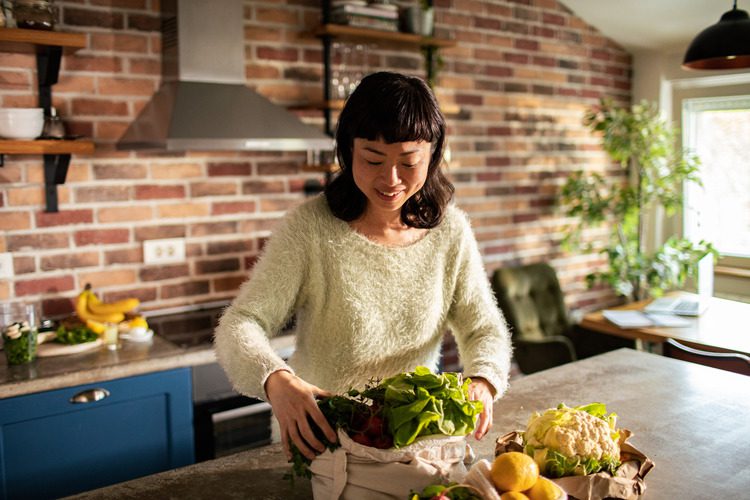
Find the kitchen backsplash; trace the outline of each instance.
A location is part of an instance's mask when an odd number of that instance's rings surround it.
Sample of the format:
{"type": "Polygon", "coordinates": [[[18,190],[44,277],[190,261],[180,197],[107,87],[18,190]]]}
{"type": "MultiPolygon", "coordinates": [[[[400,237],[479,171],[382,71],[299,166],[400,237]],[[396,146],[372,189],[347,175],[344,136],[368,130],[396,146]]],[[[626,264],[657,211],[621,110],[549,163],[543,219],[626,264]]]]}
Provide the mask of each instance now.
{"type": "MultiPolygon", "coordinates": [[[[0,171],[0,252],[12,252],[15,277],[0,281],[0,301],[42,301],[46,314],[57,315],[72,311],[71,299],[89,282],[108,300],[125,296],[138,296],[148,310],[231,298],[250,271],[275,223],[286,211],[304,200],[304,184],[322,177],[302,170],[306,157],[300,153],[218,153],[152,154],[116,151],[113,145],[158,87],[161,73],[158,0],[58,0],[60,30],[86,33],[87,47],[64,56],[58,84],[53,87],[53,101],[69,132],[93,138],[98,151],[92,156],[73,156],[66,183],[59,187],[60,213],[45,213],[43,164],[40,156],[6,156],[0,171]],[[143,240],[184,237],[186,244],[186,262],[165,265],[143,265],[143,240]]],[[[457,204],[469,213],[489,271],[509,263],[549,261],[557,268],[571,308],[589,307],[611,302],[614,296],[606,289],[587,290],[582,277],[605,262],[599,257],[565,253],[558,247],[568,221],[555,210],[556,194],[568,173],[583,167],[611,173],[614,168],[581,122],[585,108],[606,96],[624,104],[630,101],[631,57],[554,0],[483,1],[435,0],[437,32],[455,38],[458,46],[440,51],[444,62],[436,83],[439,100],[447,106],[451,157],[448,171],[457,186],[457,204]]],[[[248,85],[280,105],[295,106],[322,99],[322,50],[320,41],[309,33],[320,21],[320,2],[315,0],[245,1],[246,71],[248,85]]],[[[3,107],[36,106],[35,61],[30,54],[0,53],[0,98],[3,107]]],[[[366,49],[368,70],[389,69],[423,75],[420,51],[390,44],[366,49]]],[[[306,122],[324,126],[320,111],[298,112],[306,122]]]]}

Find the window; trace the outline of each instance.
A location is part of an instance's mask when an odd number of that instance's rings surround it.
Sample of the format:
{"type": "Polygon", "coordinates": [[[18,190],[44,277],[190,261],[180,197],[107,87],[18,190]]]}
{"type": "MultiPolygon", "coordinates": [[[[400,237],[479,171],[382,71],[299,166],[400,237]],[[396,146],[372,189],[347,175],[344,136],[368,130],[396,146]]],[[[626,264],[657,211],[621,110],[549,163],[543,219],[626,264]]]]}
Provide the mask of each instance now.
{"type": "Polygon", "coordinates": [[[697,154],[701,161],[700,173],[703,187],[691,183],[685,189],[684,226],[685,236],[694,241],[704,239],[713,243],[723,256],[750,258],[750,95],[740,96],[683,99],[682,107],[683,146],[697,154]]]}

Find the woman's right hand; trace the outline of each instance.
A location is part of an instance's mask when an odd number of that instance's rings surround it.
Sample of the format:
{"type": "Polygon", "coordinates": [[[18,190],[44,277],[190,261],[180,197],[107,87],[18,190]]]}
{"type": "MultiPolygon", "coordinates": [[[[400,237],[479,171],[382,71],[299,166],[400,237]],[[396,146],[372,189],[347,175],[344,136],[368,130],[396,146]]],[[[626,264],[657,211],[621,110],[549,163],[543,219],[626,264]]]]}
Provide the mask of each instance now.
{"type": "Polygon", "coordinates": [[[271,374],[267,379],[265,385],[266,394],[275,416],[279,422],[282,446],[288,459],[292,458],[289,441],[293,442],[301,453],[310,460],[314,459],[317,453],[325,452],[325,445],[315,436],[308,417],[319,427],[330,442],[337,442],[336,434],[317,405],[315,396],[330,396],[330,393],[308,383],[286,370],[280,370],[271,374]]]}

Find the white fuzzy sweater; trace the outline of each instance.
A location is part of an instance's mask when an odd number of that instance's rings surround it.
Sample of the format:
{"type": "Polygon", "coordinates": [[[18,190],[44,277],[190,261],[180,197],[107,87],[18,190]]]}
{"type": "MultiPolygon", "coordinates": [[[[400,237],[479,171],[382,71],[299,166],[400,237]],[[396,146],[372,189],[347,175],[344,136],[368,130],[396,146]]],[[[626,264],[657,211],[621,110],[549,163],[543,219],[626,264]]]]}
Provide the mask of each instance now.
{"type": "Polygon", "coordinates": [[[271,373],[282,368],[289,369],[305,380],[326,390],[341,393],[351,388],[361,388],[372,378],[386,377],[424,365],[436,370],[444,332],[449,327],[455,336],[466,376],[483,376],[494,386],[499,397],[507,387],[511,351],[509,333],[493,296],[468,219],[457,207],[450,205],[440,225],[430,230],[418,241],[402,247],[389,247],[370,241],[331,213],[325,198],[322,194],[291,211],[273,233],[249,280],[243,284],[237,297],[224,313],[215,334],[215,348],[217,357],[236,389],[246,395],[265,398],[264,382],[271,373]],[[271,349],[268,339],[282,328],[294,313],[297,321],[296,350],[288,365],[271,349]]]}

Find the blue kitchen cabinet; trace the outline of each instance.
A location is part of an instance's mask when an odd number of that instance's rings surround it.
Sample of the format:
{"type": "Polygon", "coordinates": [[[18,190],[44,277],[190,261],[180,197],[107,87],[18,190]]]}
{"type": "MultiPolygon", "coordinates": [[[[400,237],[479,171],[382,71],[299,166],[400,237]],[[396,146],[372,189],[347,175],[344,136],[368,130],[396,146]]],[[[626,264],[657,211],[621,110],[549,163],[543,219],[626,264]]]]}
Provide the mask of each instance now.
{"type": "Polygon", "coordinates": [[[191,377],[189,367],[27,395],[0,400],[0,499],[56,498],[194,463],[191,377]]]}

